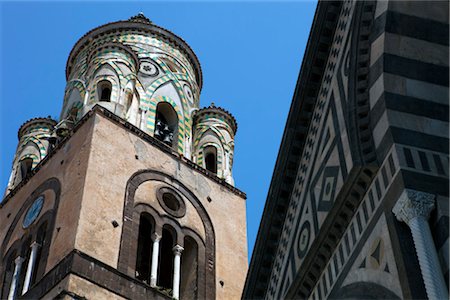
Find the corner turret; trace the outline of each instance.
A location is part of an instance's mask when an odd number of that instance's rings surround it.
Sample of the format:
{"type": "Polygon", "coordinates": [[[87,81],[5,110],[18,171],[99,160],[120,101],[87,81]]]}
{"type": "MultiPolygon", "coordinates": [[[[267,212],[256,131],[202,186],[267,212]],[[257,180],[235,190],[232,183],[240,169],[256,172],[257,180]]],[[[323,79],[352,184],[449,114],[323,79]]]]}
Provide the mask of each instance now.
{"type": "Polygon", "coordinates": [[[214,173],[219,177],[224,179],[228,183],[234,185],[234,181],[232,175],[232,169],[234,150],[234,139],[237,129],[237,123],[233,115],[224,109],[215,106],[213,102],[210,106],[199,110],[194,113],[194,129],[193,152],[193,160],[199,165],[214,173]]]}

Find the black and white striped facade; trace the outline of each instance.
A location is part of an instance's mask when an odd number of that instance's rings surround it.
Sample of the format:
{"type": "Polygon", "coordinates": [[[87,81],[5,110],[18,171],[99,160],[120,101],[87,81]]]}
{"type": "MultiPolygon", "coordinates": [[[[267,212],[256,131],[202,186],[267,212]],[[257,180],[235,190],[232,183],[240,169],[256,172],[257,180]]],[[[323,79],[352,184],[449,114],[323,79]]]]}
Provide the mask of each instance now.
{"type": "Polygon", "coordinates": [[[267,299],[384,298],[394,299],[431,297],[424,273],[422,256],[417,248],[417,229],[398,215],[413,206],[416,211],[424,211],[425,203],[431,203],[423,216],[432,234],[426,253],[435,251],[438,261],[434,273],[444,278],[443,288],[448,295],[449,263],[449,26],[449,1],[341,1],[337,2],[319,1],[274,172],[244,290],[243,299],[267,299]],[[398,207],[406,200],[409,206],[398,207]]]}

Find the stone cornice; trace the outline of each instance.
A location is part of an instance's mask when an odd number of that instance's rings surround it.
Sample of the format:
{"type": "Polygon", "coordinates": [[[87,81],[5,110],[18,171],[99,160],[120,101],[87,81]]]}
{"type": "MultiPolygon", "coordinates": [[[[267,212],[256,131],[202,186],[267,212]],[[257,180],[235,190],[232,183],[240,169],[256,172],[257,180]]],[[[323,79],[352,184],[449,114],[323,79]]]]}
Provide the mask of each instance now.
{"type": "Polygon", "coordinates": [[[238,125],[236,120],[234,116],[228,111],[220,107],[216,107],[213,103],[209,107],[205,107],[196,111],[193,116],[194,122],[195,123],[204,115],[209,114],[213,114],[224,117],[224,118],[231,127],[233,130],[233,134],[236,134],[238,125]]]}
{"type": "Polygon", "coordinates": [[[162,142],[144,132],[130,123],[127,122],[105,108],[99,105],[95,105],[75,126],[69,134],[64,139],[60,141],[58,145],[41,160],[25,179],[24,179],[6,195],[0,203],[0,209],[32,178],[51,158],[56,153],[62,148],[76,131],[90,118],[95,114],[99,114],[107,118],[146,141],[150,144],[157,147],[162,151],[170,155],[175,159],[181,162],[190,168],[198,172],[214,181],[245,200],[247,198],[246,194],[228,183],[225,180],[218,177],[213,173],[201,167],[178,153],[162,142]]]}
{"type": "Polygon", "coordinates": [[[57,121],[53,120],[50,116],[45,118],[40,117],[36,118],[31,118],[33,119],[28,120],[22,124],[18,131],[18,138],[20,141],[20,138],[24,135],[26,130],[30,127],[34,125],[43,124],[48,126],[51,127],[55,126],[57,123],[57,121]]]}
{"type": "Polygon", "coordinates": [[[242,298],[247,299],[255,299],[264,298],[266,294],[273,264],[283,225],[294,185],[297,172],[313,114],[312,111],[315,106],[326,64],[318,62],[328,58],[333,40],[326,37],[326,32],[334,32],[338,18],[333,22],[326,22],[327,15],[339,12],[343,2],[335,1],[319,1],[314,18],[296,86],[272,178],[266,202],[252,256],[242,298]],[[328,46],[319,48],[319,43],[324,43],[328,46]]]}

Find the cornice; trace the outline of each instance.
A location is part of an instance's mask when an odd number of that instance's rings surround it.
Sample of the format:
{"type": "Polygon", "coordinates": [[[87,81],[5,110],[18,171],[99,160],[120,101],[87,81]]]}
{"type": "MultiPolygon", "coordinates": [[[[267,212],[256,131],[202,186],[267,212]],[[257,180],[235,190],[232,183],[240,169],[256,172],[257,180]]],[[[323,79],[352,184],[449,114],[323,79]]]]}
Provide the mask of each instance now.
{"type": "MultiPolygon", "coordinates": [[[[110,120],[141,138],[150,144],[158,148],[178,161],[190,168],[214,181],[233,193],[244,199],[247,198],[246,194],[237,188],[229,184],[223,179],[218,177],[213,173],[201,167],[172,149],[164,143],[153,137],[101,106],[97,104],[87,113],[83,117],[75,126],[64,139],[60,141],[58,145],[41,160],[25,179],[24,179],[6,195],[0,203],[0,209],[41,169],[70,139],[74,133],[78,131],[84,123],[96,114],[100,114],[110,120]]],[[[36,118],[40,120],[44,118],[36,118]]]]}
{"type": "Polygon", "coordinates": [[[232,128],[233,129],[233,133],[236,134],[238,126],[237,122],[234,116],[228,111],[220,107],[216,107],[213,103],[209,107],[205,107],[196,111],[195,112],[193,118],[194,124],[203,116],[207,114],[215,114],[221,116],[225,117],[224,118],[229,124],[232,128]]]}
{"type": "Polygon", "coordinates": [[[330,33],[334,34],[338,18],[333,21],[326,21],[328,14],[338,14],[344,2],[338,1],[319,1],[316,10],[295,90],[283,135],[262,217],[250,263],[242,299],[254,299],[265,298],[267,291],[276,254],[288,208],[297,173],[313,115],[312,109],[314,109],[325,69],[326,63],[319,64],[319,60],[328,59],[332,43],[332,39],[328,37],[330,33]],[[324,43],[328,47],[319,47],[319,43],[324,43]]]}
{"type": "Polygon", "coordinates": [[[49,116],[47,117],[39,117],[30,119],[23,123],[20,127],[18,131],[18,137],[19,141],[20,139],[28,128],[34,125],[41,124],[45,124],[50,126],[48,127],[52,127],[56,125],[58,123],[49,116]]]}

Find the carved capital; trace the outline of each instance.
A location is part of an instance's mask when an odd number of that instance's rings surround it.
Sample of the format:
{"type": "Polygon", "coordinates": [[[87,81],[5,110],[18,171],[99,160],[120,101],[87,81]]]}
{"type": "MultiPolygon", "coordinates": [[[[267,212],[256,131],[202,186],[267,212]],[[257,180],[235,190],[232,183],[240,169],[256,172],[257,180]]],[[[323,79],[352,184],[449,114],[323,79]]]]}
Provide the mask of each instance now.
{"type": "Polygon", "coordinates": [[[152,238],[153,242],[159,242],[161,240],[162,236],[159,234],[155,232],[152,234],[152,238]]]}
{"type": "Polygon", "coordinates": [[[173,250],[174,255],[179,255],[177,256],[181,255],[181,254],[184,249],[184,248],[179,245],[175,245],[172,250],[173,250]]]}
{"type": "Polygon", "coordinates": [[[432,194],[409,189],[405,189],[404,191],[393,208],[392,211],[398,220],[404,222],[408,224],[413,218],[422,217],[428,219],[432,210],[434,209],[435,205],[435,196],[432,194]]]}
{"type": "Polygon", "coordinates": [[[31,245],[30,248],[35,249],[39,248],[41,246],[38,242],[34,241],[31,245]]]}
{"type": "Polygon", "coordinates": [[[24,261],[24,258],[20,256],[18,256],[14,261],[16,266],[20,266],[24,261]]]}

